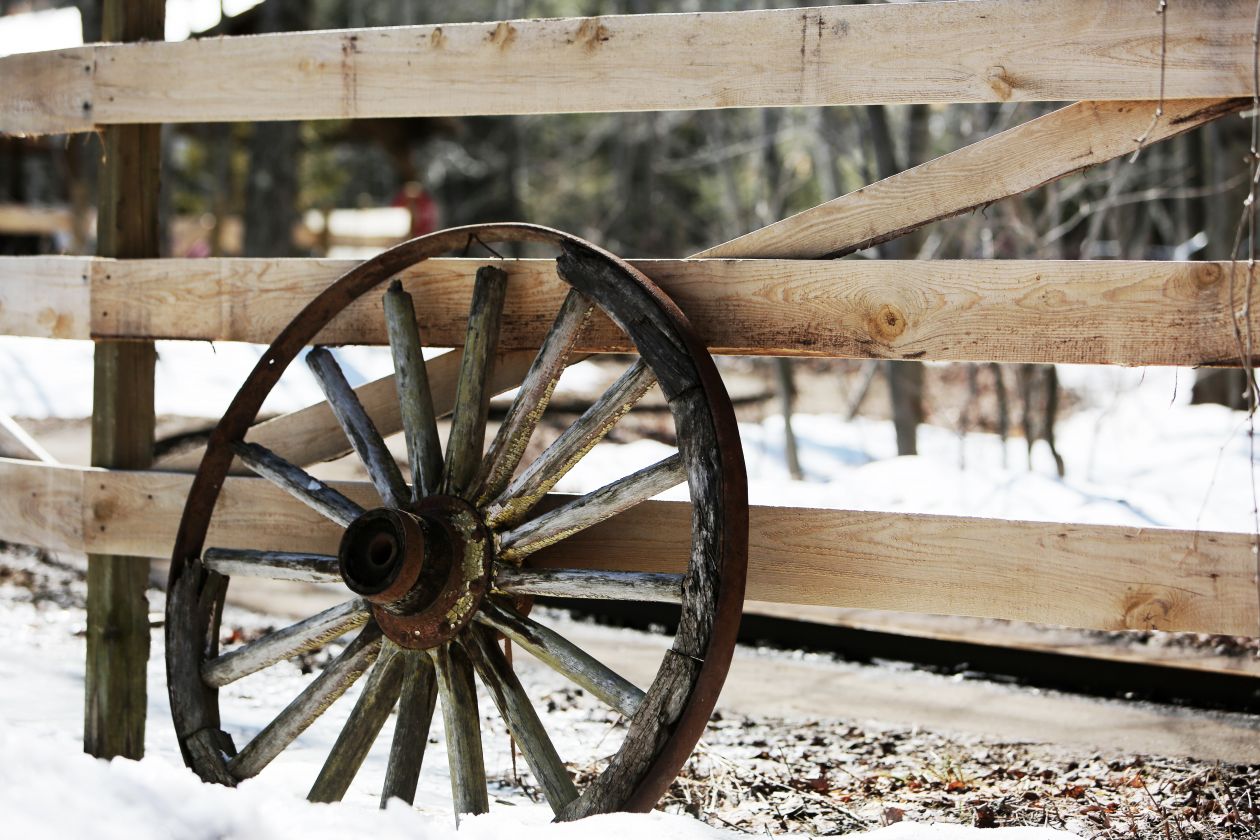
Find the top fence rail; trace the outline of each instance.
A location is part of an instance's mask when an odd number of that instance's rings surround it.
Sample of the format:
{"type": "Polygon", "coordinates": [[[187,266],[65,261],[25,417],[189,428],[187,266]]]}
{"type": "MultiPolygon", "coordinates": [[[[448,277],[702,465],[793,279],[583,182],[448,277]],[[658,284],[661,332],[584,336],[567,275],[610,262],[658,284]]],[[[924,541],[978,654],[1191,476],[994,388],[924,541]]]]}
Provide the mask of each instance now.
{"type": "Polygon", "coordinates": [[[1155,0],[953,0],[927,3],[832,6],[764,11],[618,16],[326,31],[136,44],[105,44],[0,58],[0,131],[11,133],[76,133],[107,124],[529,114],[868,104],[1159,99],[1214,98],[1252,96],[1254,3],[1249,0],[1182,0],[1168,6],[1162,21],[1155,0]]]}

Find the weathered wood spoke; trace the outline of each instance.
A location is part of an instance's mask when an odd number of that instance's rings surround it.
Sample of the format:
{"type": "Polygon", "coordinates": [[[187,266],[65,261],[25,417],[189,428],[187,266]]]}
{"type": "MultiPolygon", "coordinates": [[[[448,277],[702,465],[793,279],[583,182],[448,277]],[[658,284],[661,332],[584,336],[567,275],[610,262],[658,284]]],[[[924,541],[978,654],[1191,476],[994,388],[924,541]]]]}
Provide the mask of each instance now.
{"type": "Polygon", "coordinates": [[[448,438],[443,485],[445,493],[463,497],[470,496],[482,454],[491,390],[489,386],[500,329],[500,321],[507,288],[507,274],[494,266],[484,266],[477,271],[450,433],[448,438]]]}
{"type": "Polygon", "coordinates": [[[286,659],[318,648],[361,626],[368,620],[369,611],[365,601],[356,598],[323,611],[302,621],[270,633],[203,663],[201,672],[204,683],[213,688],[221,687],[286,659]]]}
{"type": "Polygon", "coordinates": [[[441,697],[453,803],[456,815],[485,813],[488,809],[488,795],[480,731],[480,721],[472,665],[467,655],[457,644],[447,643],[430,651],[435,665],[438,686],[441,697]]]}
{"type": "Polygon", "coordinates": [[[578,796],[578,792],[529,698],[495,639],[493,632],[487,628],[474,626],[463,635],[463,643],[481,679],[506,723],[511,734],[518,744],[554,812],[558,813],[578,796]]]}
{"type": "Polygon", "coordinates": [[[381,647],[382,633],[375,623],[369,623],[359,634],[293,701],[228,763],[228,771],[239,781],[256,775],[305,730],[362,675],[375,659],[381,647]]]}
{"type": "Polygon", "coordinates": [[[556,632],[527,617],[487,600],[483,604],[476,617],[478,621],[502,633],[540,660],[567,677],[627,717],[632,717],[643,699],[644,692],[556,632]]]}
{"type": "Polygon", "coordinates": [[[381,807],[385,808],[390,798],[399,798],[409,804],[413,804],[425,752],[438,689],[434,667],[428,656],[418,651],[408,651],[403,654],[404,676],[391,750],[381,797],[381,807]]]}
{"type": "Polygon", "coordinates": [[[306,360],[328,402],[337,421],[344,431],[356,454],[365,467],[373,484],[384,503],[391,507],[402,507],[410,500],[411,494],[394,459],[331,352],[322,347],[315,347],[308,353],[306,360]]]}
{"type": "Polygon", "coordinates": [[[591,492],[502,534],[500,538],[499,558],[509,561],[517,561],[533,552],[559,541],[572,534],[601,522],[687,480],[686,467],[678,453],[657,463],[591,492]]]}
{"type": "Polygon", "coordinates": [[[650,602],[680,602],[684,576],[680,574],[613,571],[593,569],[546,569],[520,568],[504,563],[495,566],[494,586],[497,590],[513,594],[569,598],[637,601],[650,602]]]}
{"type": "Polygon", "coordinates": [[[440,488],[443,460],[433,399],[412,297],[402,287],[401,282],[394,279],[384,297],[384,308],[396,379],[401,416],[410,463],[414,499],[437,493],[440,488]]]}
{"type": "Polygon", "coordinates": [[[498,496],[507,486],[521,459],[528,443],[550,400],[574,344],[594,309],[593,304],[584,294],[570,289],[544,342],[508,410],[506,416],[484,458],[475,494],[479,504],[484,504],[498,496]]]}
{"type": "Polygon", "coordinates": [[[350,714],[308,795],[309,800],[315,802],[336,802],[343,798],[399,697],[403,679],[403,657],[399,649],[385,641],[381,653],[372,669],[350,714]]]}
{"type": "Polygon", "coordinates": [[[263,446],[247,442],[233,443],[234,450],[242,462],[258,475],[267,479],[323,515],[343,526],[348,525],[365,511],[362,507],[328,485],[263,446]]]}
{"type": "Polygon", "coordinates": [[[622,416],[629,412],[656,382],[655,374],[640,358],[585,412],[533,462],[521,472],[486,510],[486,521],[493,527],[510,527],[520,522],[542,497],[612,429],[622,416]]]}
{"type": "Polygon", "coordinates": [[[309,553],[216,548],[210,548],[203,552],[202,562],[207,569],[225,575],[269,578],[279,580],[325,583],[336,583],[342,580],[338,567],[337,556],[309,553]]]}

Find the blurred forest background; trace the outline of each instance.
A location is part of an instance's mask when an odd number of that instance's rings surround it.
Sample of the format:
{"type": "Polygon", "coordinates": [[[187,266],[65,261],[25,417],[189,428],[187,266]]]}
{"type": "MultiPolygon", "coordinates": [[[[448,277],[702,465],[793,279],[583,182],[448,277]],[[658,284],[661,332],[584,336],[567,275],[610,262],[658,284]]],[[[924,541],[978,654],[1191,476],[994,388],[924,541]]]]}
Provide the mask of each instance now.
{"type": "MultiPolygon", "coordinates": [[[[995,105],[841,107],[448,119],[412,119],[170,126],[164,128],[162,196],[166,256],[320,256],[334,248],[328,214],[333,210],[400,207],[410,210],[410,227],[384,242],[360,235],[360,244],[378,247],[438,227],[489,221],[530,221],[574,232],[626,257],[684,257],[1048,112],[1056,105],[1012,103],[995,105]]],[[[1041,259],[1229,259],[1246,191],[1250,123],[1234,116],[1142,151],[1138,163],[1124,159],[854,255],[850,259],[1036,258],[1041,259]]],[[[985,429],[1053,443],[1053,420],[1064,402],[1053,366],[923,365],[910,362],[765,360],[742,363],[762,373],[788,418],[805,375],[811,389],[825,387],[851,417],[860,411],[895,419],[899,452],[913,454],[919,422],[985,429]]],[[[603,14],[715,11],[824,4],[750,0],[265,0],[191,37],[318,29],[603,14]]],[[[0,138],[0,205],[43,211],[55,221],[0,233],[0,253],[92,253],[91,211],[101,148],[96,136],[0,138]]],[[[96,40],[100,25],[97,1],[0,0],[0,14],[77,7],[85,41],[96,40]]],[[[1202,374],[1195,383],[1195,398],[1246,408],[1240,371],[1202,374]]],[[[799,475],[789,431],[788,464],[799,475]]]]}

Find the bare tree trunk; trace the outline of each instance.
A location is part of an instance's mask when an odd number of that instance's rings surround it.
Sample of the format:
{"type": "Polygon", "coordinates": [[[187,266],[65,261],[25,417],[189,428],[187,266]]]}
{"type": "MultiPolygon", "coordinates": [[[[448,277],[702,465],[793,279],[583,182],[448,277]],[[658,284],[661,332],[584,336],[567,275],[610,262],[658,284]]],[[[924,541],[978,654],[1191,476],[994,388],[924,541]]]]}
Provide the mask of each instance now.
{"type": "MultiPolygon", "coordinates": [[[[297,255],[293,239],[293,230],[298,220],[298,162],[300,151],[300,121],[255,123],[250,141],[250,163],[245,206],[244,254],[254,257],[288,257],[297,255]]],[[[261,7],[261,32],[281,32],[304,30],[307,23],[307,4],[301,0],[270,0],[261,7]]]]}

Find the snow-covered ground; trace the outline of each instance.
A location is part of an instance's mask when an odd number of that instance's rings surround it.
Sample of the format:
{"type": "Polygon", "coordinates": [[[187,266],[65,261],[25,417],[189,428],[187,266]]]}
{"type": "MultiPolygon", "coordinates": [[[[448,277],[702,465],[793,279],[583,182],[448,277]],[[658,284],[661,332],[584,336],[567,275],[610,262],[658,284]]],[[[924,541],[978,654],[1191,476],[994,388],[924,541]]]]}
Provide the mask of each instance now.
{"type": "MultiPolygon", "coordinates": [[[[919,457],[898,459],[889,422],[801,414],[794,419],[806,481],[792,481],[785,475],[781,418],[740,425],[754,503],[1242,531],[1254,529],[1251,458],[1245,415],[1218,407],[1188,405],[1193,373],[1187,370],[1060,367],[1061,382],[1082,400],[1058,427],[1059,448],[1066,461],[1066,477],[1060,480],[1044,444],[1037,444],[1029,470],[1022,439],[1002,443],[995,436],[922,426],[919,457]]],[[[268,772],[233,791],[201,784],[184,768],[171,730],[165,696],[160,633],[155,636],[150,677],[148,756],[141,762],[97,762],[80,754],[82,723],[83,613],[78,607],[1,597],[0,607],[0,757],[0,810],[6,835],[43,837],[340,837],[357,830],[383,837],[453,838],[440,725],[434,729],[416,810],[395,805],[381,812],[373,795],[384,772],[384,755],[371,756],[349,800],[337,806],[308,805],[300,798],[353,704],[346,697],[268,772]]],[[[23,417],[84,417],[90,413],[91,343],[0,338],[0,412],[23,417]]],[[[161,342],[157,380],[159,413],[217,419],[262,351],[250,345],[161,342]]],[[[603,817],[577,826],[551,826],[547,808],[532,803],[509,784],[493,789],[494,813],[464,821],[457,837],[577,838],[599,831],[618,838],[703,837],[727,836],[688,818],[663,814],[603,817]]],[[[291,664],[283,664],[225,690],[238,745],[267,722],[308,680],[291,664]]],[[[672,450],[644,439],[628,445],[604,445],[570,474],[557,489],[581,492],[655,461],[672,450]]],[[[565,695],[547,718],[562,753],[601,741],[607,753],[619,736],[606,713],[565,695]]],[[[317,401],[321,396],[302,366],[293,366],[264,409],[281,413],[317,401]]],[[[389,372],[388,354],[379,349],[349,348],[337,352],[354,385],[389,372]]],[[[881,840],[970,837],[968,828],[897,824],[868,835],[881,840]]],[[[524,668],[521,677],[532,696],[544,703],[563,689],[549,671],[524,668]]],[[[603,373],[585,362],[567,372],[564,387],[582,393],[603,373]]],[[[506,738],[487,717],[488,763],[507,767],[506,738]]],[[[979,837],[1040,838],[1060,836],[1046,829],[990,830],[979,837]]],[[[235,610],[225,624],[256,627],[281,621],[235,610]]]]}

